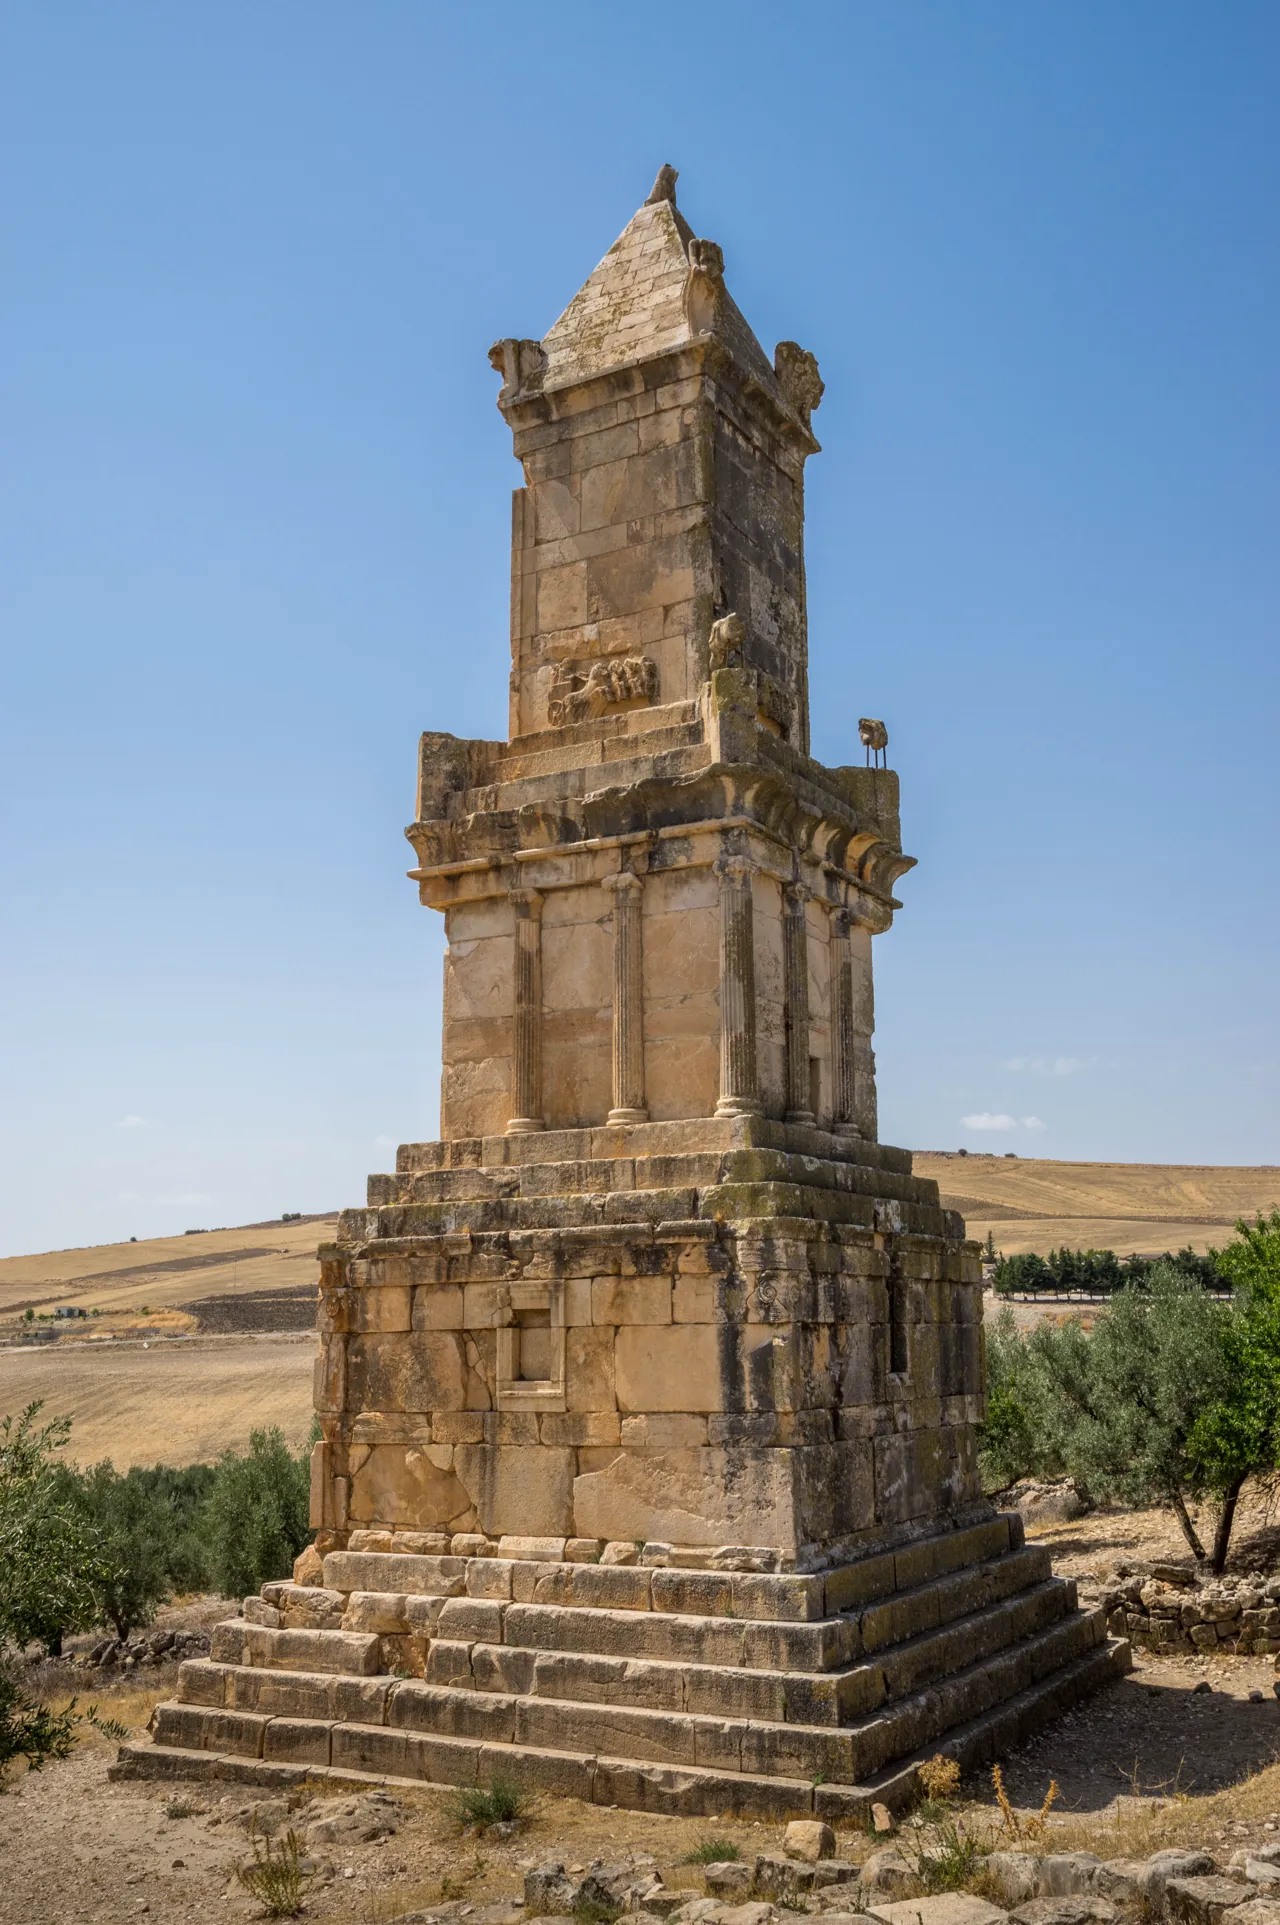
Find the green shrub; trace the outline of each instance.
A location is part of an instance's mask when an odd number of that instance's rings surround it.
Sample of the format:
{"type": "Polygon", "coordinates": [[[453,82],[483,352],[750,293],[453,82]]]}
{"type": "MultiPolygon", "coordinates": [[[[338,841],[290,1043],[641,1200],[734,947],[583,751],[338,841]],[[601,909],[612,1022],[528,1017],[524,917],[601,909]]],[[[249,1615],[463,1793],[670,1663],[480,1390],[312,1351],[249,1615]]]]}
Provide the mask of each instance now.
{"type": "Polygon", "coordinates": [[[295,1458],[278,1428],[251,1432],[249,1453],[242,1457],[228,1450],[219,1460],[208,1496],[200,1516],[201,1534],[207,1546],[210,1576],[216,1589],[229,1597],[257,1592],[263,1583],[290,1575],[294,1560],[309,1540],[309,1464],[306,1452],[295,1458]]]}
{"type": "Polygon", "coordinates": [[[54,1713],[45,1705],[29,1697],[21,1685],[13,1655],[0,1650],[0,1785],[2,1789],[9,1767],[18,1759],[25,1759],[30,1770],[39,1771],[47,1760],[67,1758],[75,1742],[75,1727],[79,1720],[74,1701],[62,1713],[54,1713]]]}
{"type": "Polygon", "coordinates": [[[1209,1293],[1201,1276],[1178,1259],[1148,1263],[1140,1279],[1117,1290],[1089,1332],[1074,1318],[1059,1326],[1044,1323],[1023,1339],[1006,1307],[988,1336],[989,1417],[981,1438],[981,1465],[988,1488],[1022,1475],[1067,1471],[1084,1493],[1131,1505],[1166,1504],[1173,1512],[1194,1555],[1220,1573],[1225,1563],[1239,1495],[1246,1479],[1280,1467],[1280,1211],[1252,1226],[1239,1224],[1234,1242],[1203,1259],[1232,1289],[1226,1300],[1209,1293]],[[1205,1551],[1188,1506],[1201,1498],[1213,1502],[1217,1510],[1212,1548],[1205,1551]]]}
{"type": "Polygon", "coordinates": [[[99,1622],[104,1589],[118,1574],[91,1519],[75,1500],[56,1456],[69,1440],[70,1419],[61,1418],[39,1427],[40,1401],[36,1401],[18,1417],[6,1416],[0,1424],[0,1645],[8,1642],[20,1649],[37,1639],[51,1655],[60,1655],[64,1634],[99,1622]]]}

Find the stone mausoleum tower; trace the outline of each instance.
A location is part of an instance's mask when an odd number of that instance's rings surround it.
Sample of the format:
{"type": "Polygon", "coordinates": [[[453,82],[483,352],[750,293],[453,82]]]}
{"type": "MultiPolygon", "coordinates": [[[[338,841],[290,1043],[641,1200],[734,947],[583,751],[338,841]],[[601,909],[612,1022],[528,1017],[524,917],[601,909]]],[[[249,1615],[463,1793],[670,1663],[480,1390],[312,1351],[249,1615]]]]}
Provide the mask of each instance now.
{"type": "Polygon", "coordinates": [[[860,1813],[872,1797],[907,1798],[919,1753],[980,1759],[1113,1673],[1126,1654],[979,1490],[974,1429],[984,1410],[978,1254],[906,1153],[878,1142],[872,1031],[872,937],[889,927],[902,872],[897,776],[883,768],[822,766],[810,758],[803,482],[822,385],[813,356],[788,341],[766,356],[727,291],[720,248],[687,226],[665,167],[652,194],[543,340],[500,341],[491,353],[525,483],[512,502],[510,741],[422,737],[412,876],[447,926],[441,1141],[406,1145],[323,1253],[313,1519],[319,1534],[301,1584],[266,1587],[159,1717],[158,1746],[272,1766],[472,1780],[497,1767],[599,1801],[671,1810],[860,1813]]]}

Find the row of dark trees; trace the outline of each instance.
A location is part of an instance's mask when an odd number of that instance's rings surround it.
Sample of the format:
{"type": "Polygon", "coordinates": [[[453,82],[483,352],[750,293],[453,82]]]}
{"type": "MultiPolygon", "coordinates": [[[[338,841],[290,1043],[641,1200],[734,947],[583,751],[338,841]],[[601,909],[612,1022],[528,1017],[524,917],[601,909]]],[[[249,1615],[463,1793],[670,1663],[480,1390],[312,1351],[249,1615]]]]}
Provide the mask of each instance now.
{"type": "Polygon", "coordinates": [[[1210,1253],[1221,1294],[1208,1289],[1196,1268],[1173,1258],[1156,1261],[1118,1287],[1087,1329],[1079,1319],[1042,1323],[1026,1336],[1017,1329],[1012,1309],[1006,1306],[987,1340],[989,1412],[982,1439],[983,1482],[994,1490],[1027,1476],[1071,1476],[1085,1498],[1139,1506],[1165,1504],[1173,1511],[1195,1557],[1220,1572],[1226,1559],[1239,1496],[1247,1479],[1280,1472],[1280,1211],[1250,1227],[1242,1223],[1230,1245],[1210,1253]],[[1203,1544],[1189,1508],[1203,1501],[1211,1506],[1215,1522],[1210,1546],[1203,1544]]]}
{"type": "Polygon", "coordinates": [[[1162,1257],[1118,1256],[1114,1251],[1059,1248],[1046,1256],[1030,1253],[996,1257],[993,1238],[988,1239],[988,1254],[994,1261],[992,1284],[997,1297],[1032,1297],[1046,1295],[1084,1296],[1110,1293],[1142,1285],[1158,1269],[1162,1274],[1172,1268],[1208,1291],[1226,1293],[1230,1284],[1219,1265],[1217,1253],[1199,1254],[1187,1247],[1176,1254],[1165,1253],[1162,1257]]]}

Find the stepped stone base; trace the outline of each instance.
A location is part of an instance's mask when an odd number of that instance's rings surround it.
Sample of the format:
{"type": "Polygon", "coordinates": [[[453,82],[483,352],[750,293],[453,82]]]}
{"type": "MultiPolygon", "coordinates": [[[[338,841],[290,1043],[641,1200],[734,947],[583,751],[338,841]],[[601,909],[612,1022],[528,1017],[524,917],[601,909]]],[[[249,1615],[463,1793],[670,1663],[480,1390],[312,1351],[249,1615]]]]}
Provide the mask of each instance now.
{"type": "Polygon", "coordinates": [[[482,1783],[499,1770],[532,1788],[593,1802],[684,1815],[816,1816],[841,1823],[861,1819],[875,1800],[902,1808],[916,1796],[916,1764],[941,1750],[967,1767],[985,1762],[1129,1667],[1128,1643],[1108,1638],[1103,1613],[1078,1610],[1073,1583],[1051,1576],[1047,1551],[1023,1544],[1020,1518],[999,1514],[816,1574],[760,1573],[352,1550],[326,1556],[323,1587],[272,1585],[214,1633],[212,1658],[182,1665],[177,1701],[158,1707],[152,1743],[122,1747],[118,1775],[219,1777],[282,1785],[313,1776],[345,1782],[482,1783]]]}

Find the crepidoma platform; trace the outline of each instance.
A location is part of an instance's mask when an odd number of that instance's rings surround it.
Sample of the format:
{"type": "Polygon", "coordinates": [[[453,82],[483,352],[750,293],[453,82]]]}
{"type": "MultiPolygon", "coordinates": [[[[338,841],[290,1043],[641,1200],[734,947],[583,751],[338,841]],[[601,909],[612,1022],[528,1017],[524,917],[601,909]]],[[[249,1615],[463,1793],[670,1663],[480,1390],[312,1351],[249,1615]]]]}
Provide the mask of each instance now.
{"type": "MultiPolygon", "coordinates": [[[[412,877],[447,927],[441,1142],[407,1145],[323,1251],[313,1490],[316,1549],[217,1632],[212,1660],[183,1666],[178,1703],[160,1708],[153,1745],[125,1747],[120,1769],[286,1778],[318,1773],[477,1782],[498,1769],[555,1791],[653,1810],[847,1816],[913,1796],[917,1755],[986,1759],[1125,1665],[1129,1653],[980,1493],[974,1433],[984,1413],[980,1261],[933,1184],[877,1139],[871,947],[891,923],[902,873],[897,777],[885,767],[824,768],[809,757],[802,480],[822,385],[813,356],[786,342],[768,360],[726,291],[720,250],[688,229],[666,168],[649,199],[545,339],[501,341],[491,353],[525,478],[513,516],[511,741],[422,737],[412,877]]],[[[882,749],[883,725],[863,723],[869,755],[882,749]]]]}

